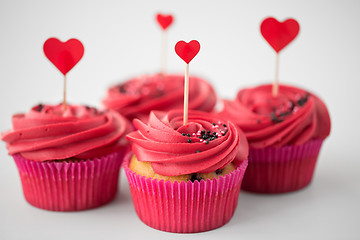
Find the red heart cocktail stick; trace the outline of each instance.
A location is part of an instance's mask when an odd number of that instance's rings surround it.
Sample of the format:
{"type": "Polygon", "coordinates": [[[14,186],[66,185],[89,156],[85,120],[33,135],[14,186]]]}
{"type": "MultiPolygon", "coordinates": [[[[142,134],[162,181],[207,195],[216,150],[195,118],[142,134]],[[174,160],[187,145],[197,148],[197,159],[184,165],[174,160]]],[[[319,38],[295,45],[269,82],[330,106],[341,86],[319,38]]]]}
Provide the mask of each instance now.
{"type": "Polygon", "coordinates": [[[198,41],[194,40],[193,40],[188,43],[187,43],[183,41],[179,41],[175,46],[175,50],[177,54],[180,58],[186,62],[185,76],[184,97],[184,110],[183,125],[186,125],[188,121],[188,108],[189,88],[189,64],[192,59],[197,55],[200,49],[200,45],[198,41]]]}
{"type": "Polygon", "coordinates": [[[169,26],[173,23],[173,16],[169,14],[169,15],[160,14],[160,13],[156,15],[156,19],[158,23],[162,29],[163,30],[162,39],[161,50],[162,48],[161,57],[161,62],[162,74],[164,75],[166,74],[166,70],[167,56],[168,51],[167,34],[167,30],[169,26]]]}
{"type": "Polygon", "coordinates": [[[46,56],[59,70],[64,76],[64,91],[63,108],[65,112],[66,106],[66,75],[80,60],[83,56],[84,52],[84,48],[82,44],[79,40],[75,39],[71,39],[65,42],[61,42],[61,41],[55,38],[50,38],[45,41],[43,46],[43,50],[46,56]]]}
{"type": "Polygon", "coordinates": [[[61,42],[61,41],[55,38],[50,38],[43,44],[43,49],[46,57],[65,75],[78,63],[83,56],[84,52],[84,48],[82,44],[79,40],[75,39],[71,39],[65,42],[61,42]]]}
{"type": "Polygon", "coordinates": [[[293,41],[298,34],[300,27],[297,21],[293,19],[288,19],[283,22],[280,22],[274,18],[270,17],[263,20],[261,24],[260,29],[261,33],[264,38],[276,52],[276,60],[275,77],[272,90],[272,93],[275,98],[278,94],[278,86],[279,82],[278,78],[279,58],[279,52],[285,47],[292,41],[293,41]]]}
{"type": "Polygon", "coordinates": [[[158,23],[164,31],[167,30],[168,27],[172,24],[173,20],[173,16],[169,14],[169,15],[160,14],[160,13],[156,15],[156,19],[158,23]]]}
{"type": "Polygon", "coordinates": [[[261,33],[264,38],[277,53],[278,53],[292,41],[293,41],[298,34],[299,30],[299,25],[297,21],[293,19],[288,19],[283,22],[280,22],[274,18],[270,17],[265,19],[261,24],[261,33]]]}
{"type": "Polygon", "coordinates": [[[193,40],[188,43],[184,42],[185,41],[180,41],[176,44],[175,49],[176,52],[179,57],[184,60],[187,64],[196,56],[200,49],[200,45],[198,41],[194,40],[193,40]]]}

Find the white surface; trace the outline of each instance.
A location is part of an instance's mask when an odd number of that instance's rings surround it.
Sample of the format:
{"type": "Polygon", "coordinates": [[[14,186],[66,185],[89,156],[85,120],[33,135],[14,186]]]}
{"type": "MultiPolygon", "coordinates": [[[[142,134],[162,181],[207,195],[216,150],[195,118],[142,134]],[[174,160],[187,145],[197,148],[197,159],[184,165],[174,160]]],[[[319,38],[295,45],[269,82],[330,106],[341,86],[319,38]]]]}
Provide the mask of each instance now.
{"type": "MultiPolygon", "coordinates": [[[[7,154],[4,143],[0,143],[0,239],[8,240],[17,239],[167,239],[218,239],[222,237],[232,239],[359,239],[360,168],[357,138],[359,134],[359,118],[358,95],[360,88],[360,1],[196,1],[192,0],[172,1],[67,1],[24,1],[0,0],[0,104],[1,108],[0,129],[5,130],[11,127],[11,115],[17,112],[24,112],[37,103],[56,103],[62,101],[62,76],[45,57],[42,51],[42,44],[49,37],[57,37],[64,41],[73,37],[80,39],[85,47],[85,56],[68,75],[68,99],[73,103],[84,103],[98,106],[107,87],[120,80],[143,73],[151,73],[160,70],[160,53],[161,31],[154,21],[154,16],[158,11],[175,14],[176,21],[169,31],[169,46],[174,46],[177,41],[197,39],[201,45],[200,53],[190,64],[190,73],[206,77],[215,86],[219,96],[233,98],[239,88],[259,84],[273,78],[275,57],[274,52],[262,38],[259,32],[259,24],[263,18],[271,15],[281,20],[292,16],[300,22],[301,28],[298,38],[280,54],[280,82],[301,86],[318,94],[328,104],[332,120],[332,133],[323,146],[313,182],[307,189],[290,194],[266,196],[241,192],[238,207],[230,223],[219,229],[204,233],[185,235],[164,233],[145,226],[137,217],[133,209],[126,179],[122,172],[118,196],[111,204],[94,210],[72,213],[58,213],[39,210],[27,204],[22,195],[20,182],[14,162],[7,154]]],[[[168,59],[169,71],[183,72],[184,63],[170,49],[168,59]]]]}

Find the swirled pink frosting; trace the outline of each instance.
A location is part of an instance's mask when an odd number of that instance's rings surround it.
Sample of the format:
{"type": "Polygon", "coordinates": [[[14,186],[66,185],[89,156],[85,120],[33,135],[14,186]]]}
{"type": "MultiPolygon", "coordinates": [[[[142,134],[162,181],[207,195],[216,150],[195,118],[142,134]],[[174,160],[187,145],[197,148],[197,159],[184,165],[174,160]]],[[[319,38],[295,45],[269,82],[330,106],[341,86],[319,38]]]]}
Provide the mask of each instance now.
{"type": "Polygon", "coordinates": [[[272,97],[272,85],[262,85],[257,87],[244,89],[239,91],[234,101],[224,100],[224,108],[220,115],[231,121],[232,121],[244,131],[251,148],[278,147],[288,145],[300,145],[312,139],[325,139],[330,133],[331,122],[328,111],[324,103],[315,95],[302,89],[290,86],[280,85],[278,97],[272,97]]]}
{"type": "Polygon", "coordinates": [[[132,141],[132,149],[138,160],[143,161],[150,162],[155,173],[167,176],[173,176],[194,173],[206,173],[221,169],[228,164],[233,161],[236,156],[237,161],[242,161],[246,159],[248,155],[248,143],[242,131],[230,122],[223,123],[215,116],[207,113],[196,111],[189,111],[188,124],[184,126],[183,121],[182,110],[175,110],[167,113],[157,111],[151,112],[148,123],[146,124],[136,118],[133,122],[138,130],[127,135],[128,140],[132,141]]]}
{"type": "Polygon", "coordinates": [[[78,106],[68,105],[64,112],[62,105],[40,105],[33,107],[27,114],[19,114],[13,115],[12,119],[13,129],[1,134],[2,140],[6,142],[9,155],[19,153],[25,158],[36,161],[41,161],[72,158],[70,157],[85,159],[103,156],[112,152],[117,151],[126,145],[126,140],[125,136],[131,129],[130,123],[123,117],[119,114],[113,111],[100,112],[94,108],[83,106],[78,106]]]}
{"type": "MultiPolygon", "coordinates": [[[[157,110],[166,111],[176,109],[183,109],[184,79],[184,75],[166,75],[156,74],[154,75],[146,75],[137,77],[119,85],[113,86],[108,90],[103,102],[106,108],[116,110],[129,119],[138,118],[146,120],[151,110],[157,110]]],[[[214,90],[210,84],[198,77],[190,76],[189,85],[189,109],[204,111],[211,111],[214,107],[216,103],[216,95],[214,90]]]]}

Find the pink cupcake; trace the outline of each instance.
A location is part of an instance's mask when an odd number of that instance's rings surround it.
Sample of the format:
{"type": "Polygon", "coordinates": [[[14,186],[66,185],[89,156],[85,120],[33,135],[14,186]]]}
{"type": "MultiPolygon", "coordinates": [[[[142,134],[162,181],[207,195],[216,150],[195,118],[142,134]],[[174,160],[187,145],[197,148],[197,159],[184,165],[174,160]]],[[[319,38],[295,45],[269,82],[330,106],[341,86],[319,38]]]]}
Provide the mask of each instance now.
{"type": "Polygon", "coordinates": [[[147,124],[135,118],[134,125],[138,130],[129,134],[127,138],[132,142],[132,153],[128,154],[123,166],[128,179],[135,209],[139,217],[144,223],[153,228],[169,232],[186,233],[206,231],[217,228],[227,223],[232,217],[237,205],[242,179],[247,165],[248,145],[244,134],[231,122],[222,122],[216,117],[207,113],[195,111],[189,111],[188,125],[183,125],[182,110],[166,112],[151,112],[147,124]]]}
{"type": "Polygon", "coordinates": [[[53,211],[78,211],[98,207],[111,201],[116,196],[119,171],[127,147],[125,136],[131,127],[128,121],[117,113],[112,111],[103,112],[86,106],[79,106],[67,105],[65,112],[62,105],[40,105],[34,107],[27,114],[15,114],[12,119],[13,129],[2,134],[2,140],[6,142],[9,155],[12,155],[18,168],[25,198],[32,206],[53,211]]]}
{"type": "MultiPolygon", "coordinates": [[[[151,110],[157,110],[166,111],[176,109],[183,109],[184,79],[184,75],[168,75],[156,74],[154,75],[146,75],[134,78],[130,80],[110,88],[103,100],[103,103],[107,109],[111,109],[117,111],[129,119],[137,118],[146,120],[151,110]]],[[[214,89],[209,83],[199,77],[190,76],[189,109],[209,112],[212,111],[216,103],[216,95],[214,89]]]]}
{"type": "Polygon", "coordinates": [[[227,119],[232,121],[244,131],[249,143],[249,165],[243,181],[242,188],[248,191],[263,193],[279,193],[293,191],[300,189],[308,185],[311,181],[319,152],[323,141],[329,135],[331,123],[328,111],[324,103],[315,95],[305,90],[298,88],[284,85],[280,85],[279,89],[279,93],[277,97],[272,96],[272,85],[262,85],[257,87],[240,90],[233,101],[225,100],[223,110],[220,114],[227,119]]]}

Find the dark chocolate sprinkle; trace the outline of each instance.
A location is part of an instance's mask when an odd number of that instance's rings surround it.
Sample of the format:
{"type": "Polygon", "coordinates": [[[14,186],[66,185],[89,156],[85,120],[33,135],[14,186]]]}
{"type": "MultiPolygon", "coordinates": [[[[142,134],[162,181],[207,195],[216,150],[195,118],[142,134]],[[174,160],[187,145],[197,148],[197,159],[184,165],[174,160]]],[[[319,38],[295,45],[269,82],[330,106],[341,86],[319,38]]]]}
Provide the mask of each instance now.
{"type": "Polygon", "coordinates": [[[188,139],[187,142],[190,143],[191,143],[191,139],[188,139]]]}
{"type": "Polygon", "coordinates": [[[271,121],[275,123],[279,123],[283,121],[284,120],[280,118],[279,119],[273,111],[270,115],[271,119],[271,121]]]}
{"type": "Polygon", "coordinates": [[[182,136],[185,136],[187,134],[183,133],[182,132],[182,136]]]}
{"type": "Polygon", "coordinates": [[[215,132],[207,131],[203,130],[202,132],[201,130],[201,134],[198,138],[206,140],[206,141],[203,142],[207,144],[209,143],[207,142],[214,140],[218,138],[217,133],[218,132],[213,131],[215,132]]]}
{"type": "Polygon", "coordinates": [[[271,121],[276,122],[277,122],[277,117],[274,112],[272,112],[270,113],[271,121]]]}
{"type": "Polygon", "coordinates": [[[278,123],[278,119],[275,113],[273,112],[271,112],[270,115],[271,121],[275,123],[278,123]]]}
{"type": "Polygon", "coordinates": [[[43,108],[43,105],[41,104],[39,104],[36,110],[39,112],[41,112],[43,108]]]}
{"type": "Polygon", "coordinates": [[[217,124],[213,123],[211,124],[214,126],[217,124]]]}
{"type": "Polygon", "coordinates": [[[192,136],[188,133],[187,136],[188,137],[192,136]]]}
{"type": "Polygon", "coordinates": [[[295,106],[294,102],[290,101],[291,106],[290,107],[290,111],[292,112],[294,110],[295,106]]]}
{"type": "Polygon", "coordinates": [[[125,93],[126,91],[124,85],[120,85],[119,88],[119,92],[121,93],[125,93]]]}
{"type": "Polygon", "coordinates": [[[290,112],[289,110],[285,112],[284,111],[283,116],[287,116],[287,115],[291,114],[291,110],[290,112]]]}
{"type": "Polygon", "coordinates": [[[191,175],[190,181],[192,182],[199,181],[200,182],[203,178],[199,175],[201,174],[195,173],[191,175]]]}
{"type": "Polygon", "coordinates": [[[308,99],[308,95],[304,96],[304,97],[299,99],[297,102],[299,106],[302,106],[306,104],[304,103],[306,103],[308,99]]]}
{"type": "MultiPolygon", "coordinates": [[[[278,116],[276,113],[276,108],[273,109],[273,112],[270,113],[270,117],[272,122],[277,123],[283,122],[285,117],[291,114],[295,108],[297,106],[301,107],[305,105],[308,100],[309,96],[309,95],[307,92],[306,95],[300,98],[295,102],[291,101],[289,101],[289,109],[283,112],[278,113],[278,116]]],[[[259,121],[258,122],[259,124],[259,121]]]]}
{"type": "Polygon", "coordinates": [[[222,169],[218,169],[214,172],[218,175],[220,175],[222,173],[222,169]]]}
{"type": "Polygon", "coordinates": [[[196,153],[199,153],[200,151],[201,150],[197,150],[196,153]]]}
{"type": "Polygon", "coordinates": [[[227,127],[227,125],[225,124],[222,125],[225,127],[227,127]]]}

